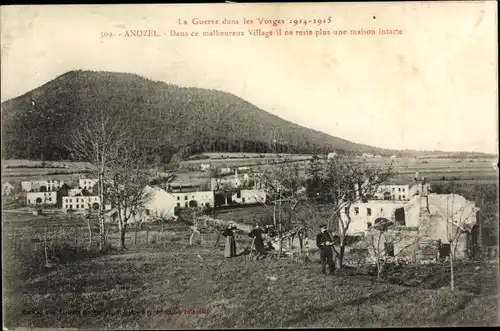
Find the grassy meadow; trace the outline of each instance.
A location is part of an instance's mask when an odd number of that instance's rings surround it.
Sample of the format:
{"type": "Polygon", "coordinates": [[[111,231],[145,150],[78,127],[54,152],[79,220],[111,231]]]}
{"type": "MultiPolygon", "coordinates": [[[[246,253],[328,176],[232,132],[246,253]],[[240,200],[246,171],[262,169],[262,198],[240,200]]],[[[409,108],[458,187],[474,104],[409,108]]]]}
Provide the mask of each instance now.
{"type": "MultiPolygon", "coordinates": [[[[410,180],[416,172],[434,182],[460,181],[466,183],[480,183],[485,184],[498,182],[498,169],[493,165],[496,161],[492,159],[478,158],[463,159],[453,158],[403,158],[393,159],[385,158],[369,158],[356,160],[370,166],[385,167],[392,163],[398,175],[393,179],[398,182],[410,180]]],[[[301,167],[305,167],[311,155],[282,155],[278,157],[279,154],[235,153],[204,153],[201,159],[188,159],[180,163],[180,169],[174,172],[177,177],[176,182],[204,184],[209,178],[209,172],[200,171],[200,165],[204,163],[213,166],[227,166],[232,167],[249,166],[259,170],[269,170],[275,167],[278,162],[298,162],[301,167]]],[[[65,180],[77,180],[79,176],[85,176],[91,165],[81,162],[60,161],[48,162],[25,160],[7,160],[2,162],[2,180],[18,184],[23,180],[47,178],[65,180]]]]}
{"type": "MultiPolygon", "coordinates": [[[[498,323],[498,263],[463,263],[456,268],[457,291],[449,291],[449,265],[416,266],[398,270],[387,271],[383,281],[378,281],[368,272],[348,269],[334,276],[321,276],[318,254],[311,254],[309,261],[287,258],[277,259],[273,254],[262,260],[252,261],[245,255],[229,259],[223,259],[223,243],[214,248],[216,236],[214,229],[202,229],[202,242],[192,247],[188,246],[189,227],[181,222],[162,226],[153,225],[138,231],[136,241],[133,226],[127,235],[127,251],[115,250],[118,236],[115,229],[110,230],[109,241],[112,246],[106,253],[98,254],[95,246],[88,252],[88,231],[84,219],[77,215],[36,216],[27,214],[4,213],[2,217],[4,292],[4,323],[5,327],[130,329],[137,328],[242,328],[269,327],[363,327],[459,325],[494,325],[498,323]],[[43,247],[45,229],[47,230],[48,254],[51,266],[45,267],[43,247]]],[[[249,244],[246,235],[240,233],[237,237],[238,252],[249,244]]]]}
{"type": "MultiPolygon", "coordinates": [[[[498,262],[462,262],[456,268],[456,292],[449,290],[449,264],[409,266],[385,271],[383,280],[378,281],[370,270],[345,269],[335,276],[321,276],[318,253],[311,253],[309,260],[286,258],[278,259],[272,254],[262,261],[252,261],[245,254],[228,260],[223,258],[223,239],[215,248],[216,230],[211,228],[201,228],[201,242],[193,247],[188,245],[189,227],[183,222],[148,226],[137,230],[131,224],[126,237],[127,250],[117,251],[118,231],[113,226],[108,233],[109,246],[106,252],[98,253],[98,226],[94,217],[91,226],[93,242],[89,249],[89,229],[82,215],[55,212],[42,216],[31,215],[27,209],[7,212],[4,207],[2,218],[4,305],[4,323],[5,327],[126,329],[143,328],[239,328],[292,327],[372,327],[498,325],[498,262]]],[[[498,174],[490,159],[481,159],[409,158],[393,160],[400,180],[410,180],[416,171],[437,183],[453,180],[462,183],[498,183],[498,174]]],[[[41,165],[41,161],[17,162],[2,163],[2,180],[18,185],[23,180],[46,178],[75,181],[88,165],[66,162],[41,165]]],[[[217,211],[216,218],[252,225],[256,220],[269,223],[272,219],[272,207],[255,206],[217,211]]],[[[227,165],[247,165],[252,162],[271,162],[274,157],[246,155],[208,155],[213,159],[227,165]]],[[[208,180],[208,172],[180,170],[177,179],[181,182],[208,180]]],[[[250,243],[245,233],[237,235],[238,252],[250,243]]],[[[362,161],[374,165],[387,166],[391,160],[382,158],[362,161]]],[[[316,210],[317,222],[328,216],[328,210],[316,210]]],[[[211,163],[203,159],[191,163],[211,163]]],[[[260,168],[276,166],[269,164],[260,168]]]]}

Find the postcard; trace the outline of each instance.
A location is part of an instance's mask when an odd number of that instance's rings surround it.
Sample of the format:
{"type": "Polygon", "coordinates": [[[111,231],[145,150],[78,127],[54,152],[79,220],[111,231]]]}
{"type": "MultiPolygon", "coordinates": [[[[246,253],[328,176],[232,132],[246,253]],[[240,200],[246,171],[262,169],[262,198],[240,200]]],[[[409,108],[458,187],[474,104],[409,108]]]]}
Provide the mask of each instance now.
{"type": "Polygon", "coordinates": [[[497,7],[495,1],[264,3],[1,6],[1,72],[3,329],[154,329],[329,328],[443,326],[494,326],[499,324],[498,267],[498,96],[497,7]]]}

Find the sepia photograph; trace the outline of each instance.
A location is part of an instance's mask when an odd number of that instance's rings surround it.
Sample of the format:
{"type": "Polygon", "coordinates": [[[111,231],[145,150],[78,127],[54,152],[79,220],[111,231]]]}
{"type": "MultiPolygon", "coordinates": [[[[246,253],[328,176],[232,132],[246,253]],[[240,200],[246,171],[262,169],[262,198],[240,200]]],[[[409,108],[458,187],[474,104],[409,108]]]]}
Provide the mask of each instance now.
{"type": "Polygon", "coordinates": [[[69,5],[1,5],[1,96],[2,274],[3,330],[34,329],[214,329],[349,328],[499,326],[498,71],[497,1],[386,2],[69,5]]]}

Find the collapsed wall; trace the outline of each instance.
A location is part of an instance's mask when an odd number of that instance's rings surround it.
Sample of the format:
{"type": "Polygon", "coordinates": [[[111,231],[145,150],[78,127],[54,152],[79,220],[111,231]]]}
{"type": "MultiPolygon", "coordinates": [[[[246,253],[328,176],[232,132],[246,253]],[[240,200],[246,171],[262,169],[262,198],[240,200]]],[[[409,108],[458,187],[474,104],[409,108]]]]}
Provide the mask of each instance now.
{"type": "MultiPolygon", "coordinates": [[[[471,226],[476,222],[476,209],[475,204],[458,195],[442,195],[432,194],[427,196],[418,196],[410,201],[411,208],[419,210],[414,223],[418,226],[397,226],[388,228],[382,235],[375,229],[367,230],[355,249],[359,251],[365,250],[372,259],[377,257],[394,257],[406,259],[413,262],[436,261],[452,255],[450,241],[457,232],[458,228],[451,223],[447,217],[454,218],[454,222],[462,223],[471,226]]],[[[466,232],[459,235],[456,241],[456,248],[454,256],[457,260],[467,258],[468,242],[470,234],[466,232]]]]}

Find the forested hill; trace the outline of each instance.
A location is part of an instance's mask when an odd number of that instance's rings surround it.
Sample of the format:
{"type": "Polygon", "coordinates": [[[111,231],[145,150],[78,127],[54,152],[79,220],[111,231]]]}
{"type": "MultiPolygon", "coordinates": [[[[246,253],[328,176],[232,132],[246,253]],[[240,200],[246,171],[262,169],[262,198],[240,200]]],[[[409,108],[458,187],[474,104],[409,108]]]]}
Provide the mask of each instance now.
{"type": "Polygon", "coordinates": [[[260,152],[313,153],[343,150],[347,152],[364,152],[391,155],[396,152],[358,144],[297,125],[273,115],[232,94],[219,91],[196,88],[186,88],[147,79],[134,74],[85,71],[71,71],[56,78],[40,87],[14,99],[2,103],[2,158],[20,158],[54,160],[70,158],[66,147],[68,133],[81,125],[81,119],[90,115],[93,109],[119,109],[128,118],[136,118],[141,124],[155,130],[162,139],[161,146],[152,146],[158,155],[166,162],[174,155],[183,157],[200,152],[260,152]],[[277,143],[272,143],[275,136],[277,143]]]}

